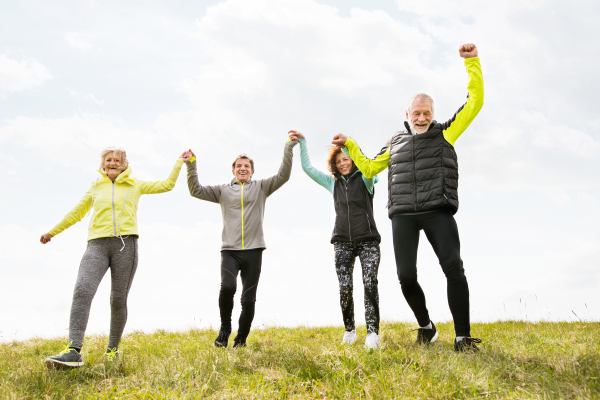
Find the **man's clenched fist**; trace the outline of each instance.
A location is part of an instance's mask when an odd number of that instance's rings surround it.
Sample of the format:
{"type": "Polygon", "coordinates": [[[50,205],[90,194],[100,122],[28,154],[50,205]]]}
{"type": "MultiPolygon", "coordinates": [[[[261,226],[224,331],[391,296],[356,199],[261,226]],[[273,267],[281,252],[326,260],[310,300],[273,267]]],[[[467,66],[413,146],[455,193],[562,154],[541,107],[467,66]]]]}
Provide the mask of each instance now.
{"type": "Polygon", "coordinates": [[[466,43],[468,44],[463,44],[459,49],[459,53],[462,58],[470,58],[477,57],[478,55],[478,51],[475,45],[471,43],[466,43]]]}

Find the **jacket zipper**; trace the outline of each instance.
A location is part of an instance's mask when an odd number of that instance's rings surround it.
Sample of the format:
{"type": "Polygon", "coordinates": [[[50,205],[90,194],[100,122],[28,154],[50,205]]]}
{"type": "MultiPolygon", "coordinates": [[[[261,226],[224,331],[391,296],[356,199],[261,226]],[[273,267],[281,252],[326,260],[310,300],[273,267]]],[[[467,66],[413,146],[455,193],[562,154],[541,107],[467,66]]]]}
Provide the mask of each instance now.
{"type": "Polygon", "coordinates": [[[417,201],[416,174],[416,169],[414,155],[414,136],[410,139],[412,139],[411,153],[412,153],[413,173],[414,194],[415,202],[415,211],[417,211],[417,201]]]}
{"type": "Polygon", "coordinates": [[[368,213],[366,213],[367,219],[368,224],[370,233],[372,233],[370,223],[369,217],[368,213]]]}
{"type": "Polygon", "coordinates": [[[244,183],[241,183],[241,220],[242,240],[242,249],[244,249],[244,210],[243,197],[244,183]]]}
{"type": "Polygon", "coordinates": [[[114,234],[115,238],[117,236],[116,223],[115,200],[114,202],[115,190],[115,184],[113,180],[112,185],[112,200],[113,218],[113,222],[114,234]]]}
{"type": "Polygon", "coordinates": [[[346,196],[347,204],[347,208],[348,212],[347,216],[349,228],[349,235],[350,241],[352,241],[351,230],[350,218],[349,211],[348,193],[347,186],[347,182],[345,182],[346,196]]]}

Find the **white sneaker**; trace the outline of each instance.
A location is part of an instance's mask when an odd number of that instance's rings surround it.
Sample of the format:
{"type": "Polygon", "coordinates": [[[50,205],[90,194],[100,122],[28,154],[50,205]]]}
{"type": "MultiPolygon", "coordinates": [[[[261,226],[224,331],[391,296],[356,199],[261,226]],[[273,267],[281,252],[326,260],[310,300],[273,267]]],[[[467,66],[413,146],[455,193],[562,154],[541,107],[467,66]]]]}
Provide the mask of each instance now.
{"type": "Polygon", "coordinates": [[[341,344],[348,344],[350,345],[356,342],[357,338],[357,335],[355,330],[353,330],[349,332],[347,330],[344,334],[343,339],[341,344]]]}
{"type": "Polygon", "coordinates": [[[378,336],[375,332],[372,332],[367,335],[365,342],[365,348],[368,349],[376,349],[380,348],[381,345],[380,340],[378,336]]]}

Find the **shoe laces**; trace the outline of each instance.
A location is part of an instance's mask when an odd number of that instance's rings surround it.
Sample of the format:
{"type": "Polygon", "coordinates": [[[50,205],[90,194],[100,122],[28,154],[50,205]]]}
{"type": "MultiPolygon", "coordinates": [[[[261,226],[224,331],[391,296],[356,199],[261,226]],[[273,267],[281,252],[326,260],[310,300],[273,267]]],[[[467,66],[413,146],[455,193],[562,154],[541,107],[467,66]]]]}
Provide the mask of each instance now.
{"type": "Polygon", "coordinates": [[[73,345],[71,340],[60,352],[58,355],[60,356],[61,355],[69,353],[73,350],[76,350],[69,346],[73,345]]]}
{"type": "Polygon", "coordinates": [[[118,356],[119,353],[117,347],[110,349],[107,350],[106,354],[105,358],[106,356],[107,361],[111,362],[115,360],[118,356]]]}
{"type": "Polygon", "coordinates": [[[218,336],[216,340],[220,342],[222,342],[228,340],[230,335],[231,335],[231,331],[229,330],[220,330],[218,336]]]}
{"type": "Polygon", "coordinates": [[[478,344],[482,343],[482,340],[478,338],[476,338],[466,337],[459,342],[457,343],[466,342],[465,344],[469,345],[474,344],[478,344]]]}

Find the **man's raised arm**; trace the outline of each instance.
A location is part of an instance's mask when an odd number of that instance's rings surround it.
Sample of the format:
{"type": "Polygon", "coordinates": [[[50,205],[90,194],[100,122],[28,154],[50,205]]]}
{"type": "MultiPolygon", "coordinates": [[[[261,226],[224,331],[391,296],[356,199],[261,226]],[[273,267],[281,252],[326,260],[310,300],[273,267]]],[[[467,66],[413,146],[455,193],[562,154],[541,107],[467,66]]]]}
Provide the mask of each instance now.
{"type": "Polygon", "coordinates": [[[374,159],[370,159],[365,156],[359,146],[352,138],[340,133],[334,136],[332,144],[339,147],[346,146],[349,155],[352,159],[357,167],[366,178],[371,178],[387,168],[389,163],[391,139],[388,142],[375,157],[374,159]]]}
{"type": "Polygon", "coordinates": [[[203,186],[199,183],[197,171],[197,164],[195,155],[190,149],[187,159],[184,158],[187,169],[187,180],[189,191],[191,196],[200,199],[216,203],[219,203],[221,192],[221,186],[203,186]]]}
{"type": "Polygon", "coordinates": [[[464,132],[480,111],[484,102],[484,88],[483,79],[478,51],[474,44],[464,44],[459,49],[460,56],[465,59],[464,63],[467,69],[468,77],[468,97],[467,101],[455,114],[452,118],[443,124],[443,131],[445,139],[453,146],[460,135],[464,132]]]}
{"type": "Polygon", "coordinates": [[[291,173],[293,157],[293,147],[298,144],[297,139],[288,139],[284,148],[284,154],[281,165],[277,174],[271,177],[262,180],[261,185],[263,191],[265,191],[267,196],[269,196],[289,180],[291,173]]]}

